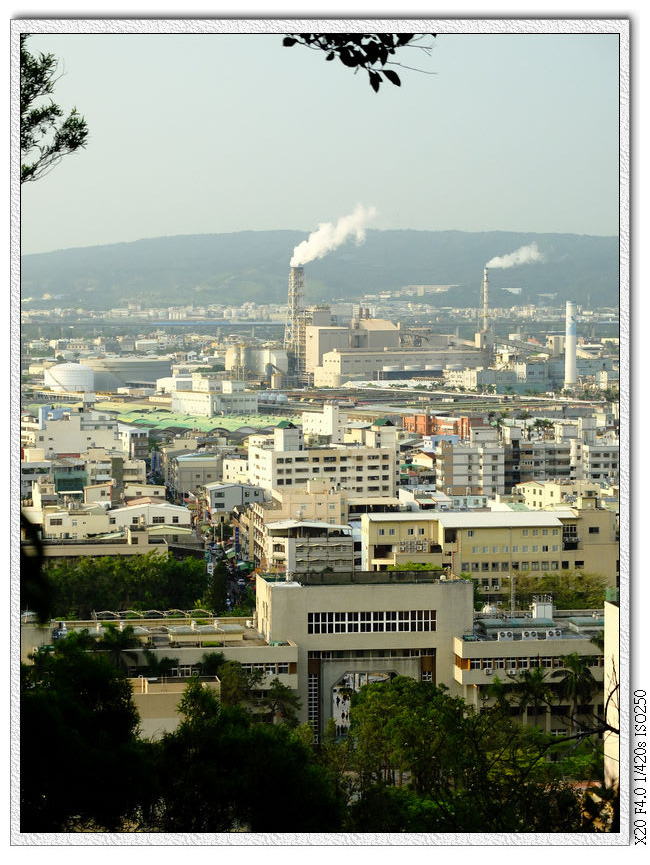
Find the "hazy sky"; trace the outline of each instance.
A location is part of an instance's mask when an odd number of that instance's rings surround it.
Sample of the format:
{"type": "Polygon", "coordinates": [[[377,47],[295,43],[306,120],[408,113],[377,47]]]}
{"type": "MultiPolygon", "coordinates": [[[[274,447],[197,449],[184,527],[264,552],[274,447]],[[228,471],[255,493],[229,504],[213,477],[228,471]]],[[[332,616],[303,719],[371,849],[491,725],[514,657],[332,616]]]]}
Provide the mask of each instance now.
{"type": "Polygon", "coordinates": [[[67,110],[76,105],[91,130],[87,150],[66,158],[46,179],[22,185],[21,241],[23,254],[171,235],[262,229],[312,229],[352,211],[358,203],[377,208],[371,227],[387,229],[507,230],[607,235],[618,234],[619,160],[619,36],[600,34],[440,34],[429,56],[410,48],[399,59],[433,75],[401,70],[402,88],[384,84],[376,95],[363,76],[302,47],[284,48],[279,34],[53,34],[32,35],[29,50],[51,52],[61,59],[65,73],[56,85],[55,100],[67,110]]]}

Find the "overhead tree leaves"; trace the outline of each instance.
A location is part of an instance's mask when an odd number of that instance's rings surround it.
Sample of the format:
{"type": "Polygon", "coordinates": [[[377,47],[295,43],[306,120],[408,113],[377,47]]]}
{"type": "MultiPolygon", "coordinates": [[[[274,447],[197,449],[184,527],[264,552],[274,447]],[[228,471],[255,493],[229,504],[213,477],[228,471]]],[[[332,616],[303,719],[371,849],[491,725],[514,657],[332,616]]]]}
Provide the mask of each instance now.
{"type": "Polygon", "coordinates": [[[401,86],[400,77],[393,71],[385,68],[388,63],[395,62],[394,58],[398,49],[412,44],[419,38],[419,34],[393,34],[389,33],[367,34],[304,34],[290,34],[284,37],[283,42],[284,47],[291,47],[297,44],[316,50],[326,52],[326,60],[331,61],[338,58],[342,64],[355,71],[364,70],[368,75],[370,85],[375,92],[379,91],[382,81],[386,80],[396,86],[401,86]]]}

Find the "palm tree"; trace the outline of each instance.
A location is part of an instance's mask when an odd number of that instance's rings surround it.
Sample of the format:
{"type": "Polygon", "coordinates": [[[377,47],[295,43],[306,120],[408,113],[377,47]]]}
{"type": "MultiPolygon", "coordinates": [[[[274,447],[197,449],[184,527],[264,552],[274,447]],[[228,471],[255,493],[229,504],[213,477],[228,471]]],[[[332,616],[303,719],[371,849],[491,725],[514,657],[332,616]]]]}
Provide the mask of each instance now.
{"type": "Polygon", "coordinates": [[[524,713],[523,721],[525,721],[528,707],[533,707],[536,719],[541,707],[550,705],[552,696],[546,676],[546,670],[542,667],[537,666],[531,669],[522,671],[517,681],[519,686],[518,690],[519,704],[524,713]]]}
{"type": "Polygon", "coordinates": [[[563,658],[565,668],[553,671],[552,678],[562,677],[558,689],[559,697],[570,700],[571,708],[570,720],[572,735],[576,729],[579,704],[590,702],[598,686],[589,667],[589,658],[581,656],[577,653],[571,653],[563,658]]]}
{"type": "Polygon", "coordinates": [[[172,669],[178,666],[179,658],[171,658],[166,656],[162,657],[158,657],[155,653],[145,648],[144,655],[150,675],[154,677],[162,677],[169,676],[172,669]]]}
{"type": "Polygon", "coordinates": [[[98,644],[98,648],[107,651],[111,660],[118,669],[121,668],[128,671],[129,665],[128,661],[131,660],[134,664],[137,660],[137,652],[129,650],[140,646],[140,641],[136,638],[133,626],[129,625],[120,630],[114,624],[106,624],[106,632],[98,644]]]}

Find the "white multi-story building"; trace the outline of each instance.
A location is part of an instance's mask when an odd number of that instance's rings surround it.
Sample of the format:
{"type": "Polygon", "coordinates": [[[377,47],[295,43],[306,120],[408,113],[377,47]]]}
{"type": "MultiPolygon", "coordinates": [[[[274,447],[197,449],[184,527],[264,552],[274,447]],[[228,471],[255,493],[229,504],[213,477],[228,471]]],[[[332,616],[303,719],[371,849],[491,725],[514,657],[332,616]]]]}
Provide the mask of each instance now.
{"type": "Polygon", "coordinates": [[[259,487],[247,484],[220,482],[207,483],[200,492],[201,496],[205,498],[206,505],[212,517],[219,515],[232,513],[236,507],[247,507],[264,500],[264,490],[259,487]]]}
{"type": "Polygon", "coordinates": [[[169,526],[192,526],[192,515],[188,508],[163,502],[158,503],[148,502],[136,503],[120,508],[115,508],[108,512],[110,530],[121,530],[141,525],[148,526],[164,525],[169,526]]]}
{"type": "Polygon", "coordinates": [[[505,476],[505,452],[503,447],[496,443],[474,444],[458,443],[454,444],[441,440],[435,450],[436,489],[449,495],[467,494],[493,496],[504,492],[505,476]]]}
{"type": "Polygon", "coordinates": [[[62,454],[84,454],[90,447],[102,447],[107,450],[122,453],[123,445],[119,437],[117,421],[109,414],[97,411],[80,412],[71,410],[63,411],[59,410],[48,411],[49,407],[43,406],[39,411],[37,419],[25,418],[21,421],[21,446],[42,449],[46,459],[62,454]]]}
{"type": "Polygon", "coordinates": [[[245,382],[241,381],[228,381],[205,377],[200,374],[193,374],[190,384],[185,380],[179,380],[172,394],[171,411],[208,417],[212,417],[222,414],[245,414],[258,412],[258,393],[246,391],[245,382]]]}
{"type": "Polygon", "coordinates": [[[281,487],[305,485],[311,478],[325,478],[332,485],[361,494],[373,496],[394,496],[398,480],[395,452],[392,448],[355,447],[340,445],[305,448],[301,429],[284,420],[274,431],[273,435],[250,436],[249,440],[248,467],[248,482],[269,490],[281,487]]]}
{"type": "Polygon", "coordinates": [[[603,481],[617,482],[620,476],[619,459],[620,461],[619,443],[612,443],[607,444],[583,443],[577,440],[571,440],[571,455],[572,477],[578,480],[603,481]]]}

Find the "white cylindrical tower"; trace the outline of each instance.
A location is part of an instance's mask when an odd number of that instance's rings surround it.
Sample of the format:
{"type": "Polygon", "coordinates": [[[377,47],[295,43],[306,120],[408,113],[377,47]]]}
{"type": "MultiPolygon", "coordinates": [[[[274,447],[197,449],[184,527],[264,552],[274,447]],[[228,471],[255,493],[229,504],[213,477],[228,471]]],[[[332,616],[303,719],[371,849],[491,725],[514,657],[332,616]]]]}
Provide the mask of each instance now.
{"type": "Polygon", "coordinates": [[[484,267],[484,271],[482,287],[482,329],[484,333],[488,331],[488,321],[489,311],[488,313],[489,296],[488,267],[484,267]]]}
{"type": "Polygon", "coordinates": [[[566,322],[565,345],[565,376],[564,387],[568,389],[574,387],[577,381],[576,364],[576,348],[577,344],[576,335],[576,315],[575,304],[570,301],[566,301],[566,322]]]}

